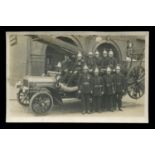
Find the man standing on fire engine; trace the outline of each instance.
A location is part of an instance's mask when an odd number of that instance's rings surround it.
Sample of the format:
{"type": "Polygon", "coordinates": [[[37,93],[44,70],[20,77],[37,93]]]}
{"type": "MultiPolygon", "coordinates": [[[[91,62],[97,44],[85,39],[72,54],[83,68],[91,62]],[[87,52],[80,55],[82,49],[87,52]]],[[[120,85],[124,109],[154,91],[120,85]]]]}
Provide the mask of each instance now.
{"type": "Polygon", "coordinates": [[[112,71],[116,68],[117,62],[116,58],[114,56],[112,49],[110,49],[109,54],[108,65],[112,70],[112,71]]]}
{"type": "Polygon", "coordinates": [[[122,109],[122,97],[126,90],[126,83],[125,78],[123,74],[121,74],[120,70],[120,66],[117,66],[116,68],[116,72],[114,80],[115,80],[115,91],[116,89],[115,95],[116,105],[114,106],[118,106],[118,110],[122,111],[121,107],[122,109]]]}
{"type": "Polygon", "coordinates": [[[92,83],[93,81],[93,111],[100,112],[102,111],[101,104],[102,106],[102,96],[104,93],[103,80],[101,76],[99,76],[99,69],[96,67],[94,71],[94,75],[93,79],[92,83]]]}
{"type": "Polygon", "coordinates": [[[89,69],[89,73],[92,75],[93,74],[93,70],[95,65],[94,56],[93,58],[93,54],[94,53],[90,52],[89,51],[88,56],[86,59],[86,63],[89,69]]]}
{"type": "Polygon", "coordinates": [[[84,64],[84,60],[81,52],[79,51],[76,58],[75,63],[71,66],[70,73],[71,71],[70,76],[70,81],[69,79],[68,84],[71,83],[74,85],[76,85],[78,80],[79,80],[80,74],[81,76],[83,66],[84,64]]]}
{"type": "Polygon", "coordinates": [[[99,52],[97,51],[96,50],[94,59],[95,65],[99,70],[101,68],[101,64],[102,58],[100,56],[99,52]]]}
{"type": "Polygon", "coordinates": [[[114,95],[115,93],[114,81],[114,78],[111,72],[111,68],[109,66],[107,69],[107,73],[104,77],[105,87],[105,94],[106,98],[105,105],[106,110],[111,111],[113,111],[114,95]]]}
{"type": "Polygon", "coordinates": [[[76,74],[80,72],[82,72],[82,68],[84,64],[84,60],[81,52],[78,52],[77,57],[77,59],[75,61],[75,66],[73,66],[73,70],[74,74],[76,74]]]}
{"type": "Polygon", "coordinates": [[[83,69],[83,73],[80,77],[78,84],[79,89],[78,93],[79,93],[81,97],[82,107],[82,114],[89,113],[91,113],[92,107],[92,100],[91,102],[92,98],[91,96],[92,94],[92,80],[88,70],[88,66],[86,65],[84,65],[83,69]]]}
{"type": "Polygon", "coordinates": [[[105,74],[106,72],[106,70],[108,66],[108,55],[106,50],[104,50],[103,53],[103,55],[101,63],[101,70],[102,74],[105,74]]]}
{"type": "Polygon", "coordinates": [[[70,68],[71,64],[71,60],[69,56],[67,54],[66,56],[65,54],[64,59],[62,62],[62,66],[63,70],[70,68]]]}
{"type": "Polygon", "coordinates": [[[63,80],[65,83],[70,76],[70,74],[69,74],[72,64],[71,66],[72,62],[70,58],[69,57],[69,56],[65,55],[64,60],[62,62],[62,74],[61,72],[63,79],[63,80]]]}

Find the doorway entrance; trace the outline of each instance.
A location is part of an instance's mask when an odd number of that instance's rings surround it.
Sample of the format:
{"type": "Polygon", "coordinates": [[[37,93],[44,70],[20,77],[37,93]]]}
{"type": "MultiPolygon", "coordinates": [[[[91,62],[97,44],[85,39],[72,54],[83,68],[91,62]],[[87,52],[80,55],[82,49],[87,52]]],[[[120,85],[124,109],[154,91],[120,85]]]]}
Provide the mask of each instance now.
{"type": "Polygon", "coordinates": [[[56,67],[58,63],[59,62],[60,62],[64,59],[64,55],[60,52],[60,49],[55,48],[57,47],[47,46],[45,60],[45,74],[47,74],[47,71],[56,71],[56,67]]]}
{"type": "Polygon", "coordinates": [[[98,50],[101,56],[103,54],[103,50],[106,50],[108,53],[111,49],[113,51],[114,55],[114,56],[117,60],[118,63],[120,63],[122,59],[121,51],[113,44],[112,43],[104,42],[105,43],[101,43],[98,45],[97,46],[95,49],[95,51],[98,50]]]}

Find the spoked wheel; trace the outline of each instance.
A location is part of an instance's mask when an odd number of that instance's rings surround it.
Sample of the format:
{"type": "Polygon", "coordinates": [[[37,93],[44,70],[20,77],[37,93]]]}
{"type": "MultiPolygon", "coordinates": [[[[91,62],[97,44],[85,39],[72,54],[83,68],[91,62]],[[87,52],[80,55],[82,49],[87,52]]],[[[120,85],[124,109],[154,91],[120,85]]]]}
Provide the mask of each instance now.
{"type": "Polygon", "coordinates": [[[137,66],[133,67],[129,72],[128,75],[128,89],[127,91],[129,96],[134,99],[138,99],[144,95],[145,87],[144,88],[144,83],[145,79],[144,81],[145,72],[144,68],[141,66],[137,66]]]}
{"type": "Polygon", "coordinates": [[[28,106],[29,104],[29,94],[28,93],[24,93],[22,90],[18,90],[20,91],[17,93],[17,98],[19,103],[24,106],[28,106]]]}
{"type": "Polygon", "coordinates": [[[37,114],[46,114],[51,111],[51,110],[53,106],[53,97],[47,92],[39,92],[35,94],[34,94],[31,99],[30,102],[30,107],[33,112],[37,114]]]}
{"type": "Polygon", "coordinates": [[[139,83],[128,86],[128,91],[127,91],[129,96],[134,99],[138,99],[144,95],[144,81],[142,82],[143,81],[139,82],[139,83]]]}
{"type": "Polygon", "coordinates": [[[135,84],[133,83],[139,82],[143,80],[144,80],[145,72],[145,71],[144,67],[140,66],[135,66],[132,68],[131,69],[128,74],[128,85],[135,84]]]}

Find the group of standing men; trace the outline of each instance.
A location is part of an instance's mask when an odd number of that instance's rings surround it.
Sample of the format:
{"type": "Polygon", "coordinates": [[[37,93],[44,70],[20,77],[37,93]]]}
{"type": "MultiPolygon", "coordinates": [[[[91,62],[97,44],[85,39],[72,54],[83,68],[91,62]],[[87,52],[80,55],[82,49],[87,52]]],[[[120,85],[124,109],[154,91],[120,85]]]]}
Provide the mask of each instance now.
{"type": "MultiPolygon", "coordinates": [[[[78,53],[73,72],[74,79],[78,77],[77,81],[79,82],[77,83],[79,88],[78,92],[80,99],[81,97],[82,109],[82,114],[96,112],[109,111],[113,111],[117,109],[121,111],[122,109],[122,97],[126,90],[126,82],[125,77],[121,74],[120,67],[117,62],[116,58],[115,58],[112,50],[110,49],[108,53],[104,48],[102,55],[97,51],[95,53],[95,57],[92,52],[89,52],[87,57],[83,58],[82,54],[80,52],[78,53]]],[[[63,62],[62,65],[64,64],[63,62]]]]}

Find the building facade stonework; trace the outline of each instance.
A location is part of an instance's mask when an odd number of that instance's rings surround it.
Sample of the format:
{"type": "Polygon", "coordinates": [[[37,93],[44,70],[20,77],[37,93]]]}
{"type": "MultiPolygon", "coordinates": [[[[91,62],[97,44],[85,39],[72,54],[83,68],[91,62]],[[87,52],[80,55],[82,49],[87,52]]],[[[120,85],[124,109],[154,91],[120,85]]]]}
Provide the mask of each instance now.
{"type": "MultiPolygon", "coordinates": [[[[16,39],[17,39],[16,43],[12,45],[9,43],[9,39],[8,38],[7,43],[9,58],[9,70],[10,70],[8,79],[11,85],[15,85],[16,82],[21,79],[26,75],[29,75],[40,76],[47,71],[47,68],[51,70],[55,70],[55,67],[58,62],[64,60],[64,55],[68,53],[66,52],[71,52],[66,48],[64,48],[65,44],[62,46],[57,46],[54,44],[49,44],[37,41],[28,36],[22,35],[16,35],[16,39]]],[[[56,39],[61,41],[60,42],[61,44],[65,43],[69,44],[73,47],[78,50],[82,49],[83,54],[85,54],[91,51],[92,51],[94,54],[97,49],[101,54],[104,48],[105,49],[111,49],[114,51],[114,55],[120,63],[126,60],[127,54],[127,41],[129,40],[134,43],[134,48],[136,49],[140,49],[144,48],[145,44],[145,42],[143,38],[139,38],[135,36],[108,36],[92,35],[86,36],[74,35],[76,36],[70,35],[63,35],[61,36],[57,36],[56,39]]],[[[75,51],[72,51],[72,54],[76,54],[75,51]]]]}

